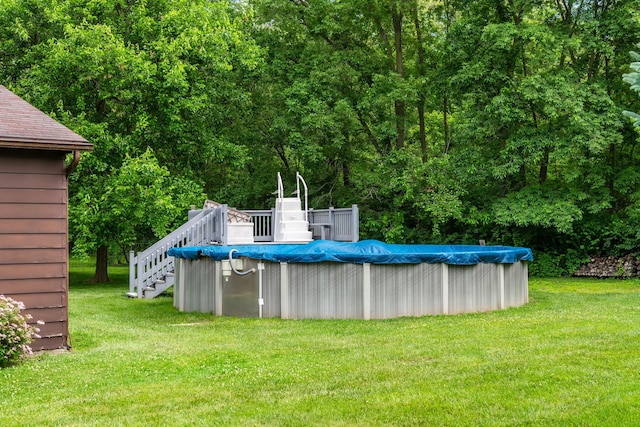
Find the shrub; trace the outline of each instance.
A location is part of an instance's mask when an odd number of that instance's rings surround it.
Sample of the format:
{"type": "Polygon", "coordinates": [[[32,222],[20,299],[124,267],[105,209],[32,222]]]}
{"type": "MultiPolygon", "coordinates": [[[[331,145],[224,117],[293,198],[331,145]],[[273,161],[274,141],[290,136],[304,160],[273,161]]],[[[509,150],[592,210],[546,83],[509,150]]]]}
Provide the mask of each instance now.
{"type": "Polygon", "coordinates": [[[0,369],[18,361],[26,355],[33,354],[29,345],[34,338],[40,338],[37,334],[39,329],[28,324],[26,321],[31,319],[30,315],[21,315],[19,312],[25,308],[24,304],[11,298],[0,294],[0,369]]]}
{"type": "Polygon", "coordinates": [[[533,277],[556,277],[571,276],[579,269],[581,265],[589,261],[589,257],[581,254],[569,248],[566,253],[562,254],[546,252],[534,252],[535,258],[533,262],[529,265],[529,274],[533,277]]]}

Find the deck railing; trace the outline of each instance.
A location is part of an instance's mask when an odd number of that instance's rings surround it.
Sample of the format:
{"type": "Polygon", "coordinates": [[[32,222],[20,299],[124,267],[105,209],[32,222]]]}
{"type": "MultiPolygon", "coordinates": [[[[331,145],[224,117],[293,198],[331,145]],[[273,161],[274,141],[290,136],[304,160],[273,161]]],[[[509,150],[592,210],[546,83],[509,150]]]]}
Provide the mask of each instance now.
{"type": "MultiPolygon", "coordinates": [[[[308,220],[315,240],[322,239],[338,241],[359,241],[359,213],[357,205],[352,205],[352,208],[344,208],[308,209],[308,220]]],[[[267,210],[246,210],[242,211],[249,214],[254,225],[254,242],[273,242],[273,237],[274,209],[267,210]]]]}
{"type": "Polygon", "coordinates": [[[275,209],[268,209],[266,210],[255,210],[243,211],[250,214],[254,227],[253,236],[255,242],[273,242],[273,228],[275,213],[275,209]]]}
{"type": "Polygon", "coordinates": [[[352,205],[352,208],[335,208],[331,207],[327,209],[309,209],[309,222],[313,232],[314,239],[324,239],[338,241],[352,241],[354,242],[359,240],[359,213],[357,205],[352,205]]]}

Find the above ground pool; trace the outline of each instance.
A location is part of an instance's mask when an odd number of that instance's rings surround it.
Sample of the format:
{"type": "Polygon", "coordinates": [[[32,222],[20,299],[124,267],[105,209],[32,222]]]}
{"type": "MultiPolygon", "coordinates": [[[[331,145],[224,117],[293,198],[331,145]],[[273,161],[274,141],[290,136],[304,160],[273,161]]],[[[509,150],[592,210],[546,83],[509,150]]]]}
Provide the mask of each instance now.
{"type": "Polygon", "coordinates": [[[211,312],[218,315],[295,318],[349,318],[372,319],[487,311],[519,306],[528,302],[528,262],[533,260],[532,251],[526,248],[499,246],[386,244],[378,241],[340,242],[319,240],[304,244],[279,244],[221,245],[174,248],[168,253],[175,258],[174,305],[181,311],[211,312]]]}

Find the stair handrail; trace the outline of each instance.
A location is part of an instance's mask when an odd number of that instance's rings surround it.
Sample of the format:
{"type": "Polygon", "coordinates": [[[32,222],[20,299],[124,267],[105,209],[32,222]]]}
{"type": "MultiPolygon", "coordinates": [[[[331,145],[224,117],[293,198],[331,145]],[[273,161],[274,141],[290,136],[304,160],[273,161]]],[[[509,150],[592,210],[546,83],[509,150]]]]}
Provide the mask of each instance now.
{"type": "Polygon", "coordinates": [[[278,172],[277,175],[278,185],[277,194],[277,198],[279,199],[283,199],[284,197],[284,192],[282,180],[280,172],[278,172]]]}
{"type": "Polygon", "coordinates": [[[195,246],[210,244],[215,238],[217,234],[226,240],[226,205],[222,205],[216,209],[204,210],[168,235],[143,251],[135,255],[134,251],[130,251],[130,261],[129,296],[143,297],[144,289],[173,270],[173,258],[167,255],[168,250],[174,247],[195,246]],[[219,224],[214,224],[215,220],[219,224]]]}
{"type": "Polygon", "coordinates": [[[297,172],[296,173],[297,194],[299,199],[300,197],[300,184],[298,183],[302,182],[304,189],[305,193],[305,197],[304,202],[305,200],[304,211],[304,219],[307,223],[308,221],[308,189],[305,181],[301,175],[297,172]]]}

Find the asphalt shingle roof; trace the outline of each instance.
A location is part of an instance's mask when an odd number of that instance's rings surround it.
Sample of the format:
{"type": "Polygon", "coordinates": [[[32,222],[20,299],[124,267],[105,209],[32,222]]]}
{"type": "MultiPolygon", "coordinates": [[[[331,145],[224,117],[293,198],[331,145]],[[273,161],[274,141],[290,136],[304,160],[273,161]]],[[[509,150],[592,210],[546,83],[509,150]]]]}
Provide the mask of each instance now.
{"type": "Polygon", "coordinates": [[[5,148],[66,151],[85,150],[91,150],[92,146],[87,140],[56,121],[19,97],[0,84],[0,147],[5,148]]]}

